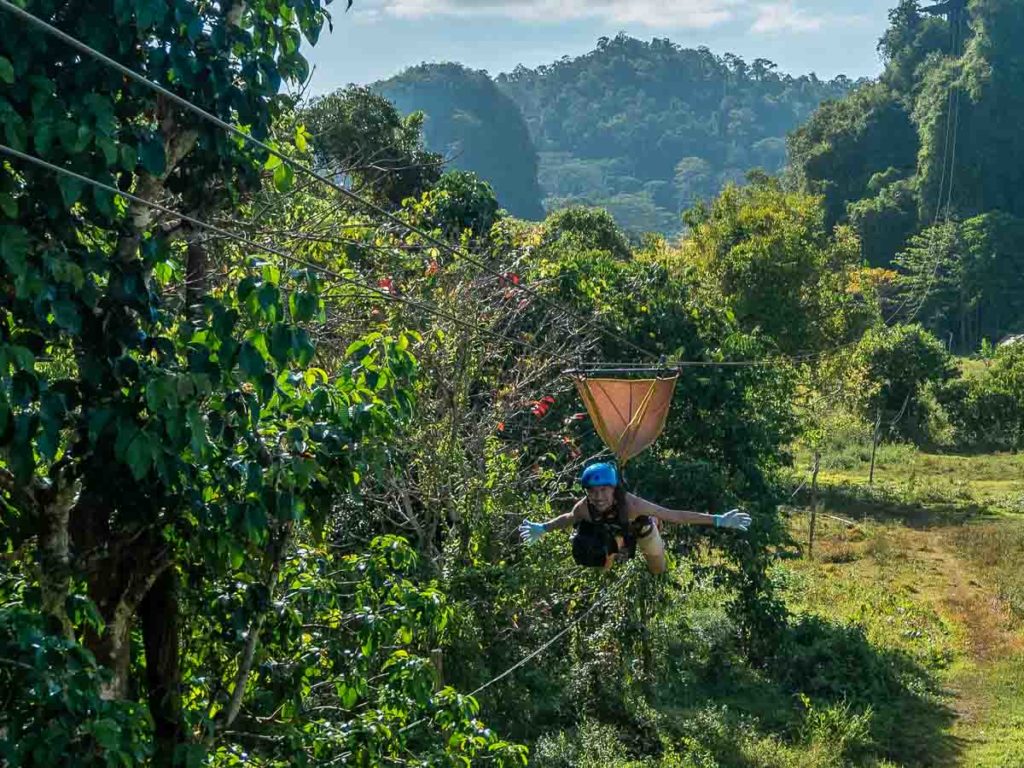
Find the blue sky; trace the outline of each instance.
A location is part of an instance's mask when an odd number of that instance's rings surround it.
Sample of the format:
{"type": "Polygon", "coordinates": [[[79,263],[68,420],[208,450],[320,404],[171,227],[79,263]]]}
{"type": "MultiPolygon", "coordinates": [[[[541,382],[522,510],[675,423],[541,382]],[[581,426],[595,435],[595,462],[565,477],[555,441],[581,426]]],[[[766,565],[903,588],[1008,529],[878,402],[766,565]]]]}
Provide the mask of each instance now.
{"type": "Polygon", "coordinates": [[[843,74],[853,77],[876,75],[881,69],[875,46],[887,23],[887,12],[898,0],[517,0],[355,0],[351,10],[344,13],[344,0],[334,0],[334,33],[325,32],[308,56],[315,69],[310,92],[323,93],[350,83],[366,83],[393,75],[404,68],[425,61],[455,61],[496,75],[521,63],[532,67],[567,55],[574,56],[593,49],[599,36],[623,32],[642,39],[666,37],[685,47],[707,46],[717,53],[733,52],[749,60],[762,56],[776,62],[782,70],[798,75],[814,71],[822,78],[843,74]]]}

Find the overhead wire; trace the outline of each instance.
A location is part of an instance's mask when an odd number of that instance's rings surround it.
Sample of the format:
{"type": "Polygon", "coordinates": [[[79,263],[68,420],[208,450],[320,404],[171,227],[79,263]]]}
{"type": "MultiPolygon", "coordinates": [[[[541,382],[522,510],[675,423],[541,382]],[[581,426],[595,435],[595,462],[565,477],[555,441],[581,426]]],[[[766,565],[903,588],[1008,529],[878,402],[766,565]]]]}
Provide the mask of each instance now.
{"type": "MultiPolygon", "coordinates": [[[[220,118],[165,87],[153,81],[7,0],[0,0],[0,7],[77,50],[115,69],[132,80],[166,97],[179,106],[252,145],[274,156],[293,170],[315,178],[348,199],[429,242],[455,258],[468,262],[481,269],[500,275],[496,270],[467,253],[435,237],[421,228],[407,222],[386,209],[362,197],[313,169],[295,160],[279,150],[220,118]]],[[[570,311],[524,285],[517,285],[516,289],[562,311],[573,315],[584,324],[621,342],[647,356],[656,359],[659,355],[638,345],[615,329],[608,328],[595,320],[570,311]]]]}
{"type": "MultiPolygon", "coordinates": [[[[333,189],[344,197],[388,220],[456,258],[470,263],[502,279],[506,275],[467,253],[452,246],[367,199],[362,197],[313,169],[293,159],[286,154],[211,113],[165,87],[153,81],[7,0],[0,0],[0,7],[41,30],[55,37],[81,53],[85,54],[116,70],[132,80],[164,96],[188,111],[277,158],[295,171],[308,175],[333,189]]],[[[665,357],[642,347],[613,329],[561,306],[526,286],[513,284],[512,288],[577,319],[586,327],[590,327],[655,360],[665,357]]],[[[834,350],[822,350],[817,352],[772,359],[749,361],[684,361],[687,367],[745,367],[779,365],[811,360],[829,353],[834,350]]],[[[834,348],[838,350],[851,345],[845,344],[834,348]]],[[[566,355],[558,355],[559,359],[568,360],[566,355]]]]}
{"type": "MultiPolygon", "coordinates": [[[[474,697],[513,673],[545,652],[610,598],[613,593],[625,583],[625,578],[620,576],[614,583],[606,586],[585,611],[566,624],[561,630],[529,654],[501,672],[466,695],[470,697],[474,697]]],[[[428,722],[431,718],[427,715],[399,729],[398,734],[402,735],[428,722]]],[[[337,764],[352,756],[353,752],[347,752],[325,764],[324,768],[337,764]]]]}
{"type": "Polygon", "coordinates": [[[273,247],[255,241],[155,202],[118,189],[112,186],[7,146],[0,143],[0,153],[68,177],[186,222],[193,226],[258,250],[275,255],[289,262],[323,274],[341,282],[377,295],[388,301],[405,304],[446,320],[473,331],[479,331],[504,342],[536,351],[563,362],[573,363],[573,358],[556,351],[544,350],[528,342],[505,335],[482,326],[470,323],[457,316],[429,304],[393,294],[380,288],[367,284],[336,271],[273,247]]]}
{"type": "MultiPolygon", "coordinates": [[[[118,71],[130,79],[166,97],[184,109],[208,121],[246,142],[274,156],[293,170],[308,175],[333,189],[345,198],[384,218],[456,258],[470,263],[504,280],[505,275],[467,253],[438,238],[357,194],[268,144],[247,133],[161,85],[153,81],[7,0],[0,0],[0,7],[75,49],[118,71]]],[[[855,341],[818,352],[758,360],[718,361],[675,361],[672,367],[745,367],[768,366],[810,361],[826,354],[852,346],[855,341]]],[[[617,329],[609,328],[596,321],[559,306],[541,294],[523,285],[512,285],[513,289],[523,293],[576,318],[586,327],[590,327],[653,359],[664,357],[642,347],[621,334],[617,329]]],[[[944,151],[942,188],[945,186],[946,155],[944,151]]],[[[954,30],[954,52],[959,33],[954,30]]],[[[557,354],[558,359],[568,360],[568,356],[557,354]]],[[[906,300],[891,318],[905,307],[906,300]]],[[[250,245],[262,247],[250,241],[250,245]]]]}
{"type": "MultiPolygon", "coordinates": [[[[948,87],[945,136],[939,188],[936,197],[936,207],[929,235],[934,246],[937,236],[935,229],[944,210],[943,226],[948,228],[955,177],[959,124],[960,88],[953,78],[948,87]],[[942,200],[944,191],[946,195],[945,207],[942,200]],[[948,162],[948,184],[946,184],[948,162]]],[[[938,276],[942,263],[941,245],[936,249],[933,267],[914,310],[907,319],[907,322],[913,321],[922,311],[931,293],[933,284],[938,276]]],[[[951,16],[950,56],[956,57],[960,56],[961,37],[965,24],[963,13],[958,11],[951,16]]],[[[908,294],[886,322],[890,322],[905,309],[912,297],[908,294]]]]}

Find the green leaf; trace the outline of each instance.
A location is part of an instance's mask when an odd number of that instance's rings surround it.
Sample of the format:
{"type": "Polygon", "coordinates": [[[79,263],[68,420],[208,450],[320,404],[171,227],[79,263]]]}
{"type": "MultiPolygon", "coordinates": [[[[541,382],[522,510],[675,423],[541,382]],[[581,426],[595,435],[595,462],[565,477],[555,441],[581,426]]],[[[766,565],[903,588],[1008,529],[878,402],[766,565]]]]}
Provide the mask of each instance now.
{"type": "Polygon", "coordinates": [[[112,140],[105,136],[97,136],[95,142],[97,147],[103,154],[108,165],[115,165],[118,161],[118,149],[112,140]]]}
{"type": "Polygon", "coordinates": [[[7,58],[0,56],[0,82],[8,84],[14,84],[15,76],[13,65],[7,58]]]}
{"type": "Polygon", "coordinates": [[[305,125],[300,125],[296,128],[295,141],[296,146],[300,151],[304,152],[308,149],[307,132],[305,125]]]}
{"type": "Polygon", "coordinates": [[[276,286],[265,282],[260,288],[258,292],[258,296],[259,304],[268,320],[272,322],[277,319],[278,315],[279,297],[279,292],[276,286]]]}
{"type": "Polygon", "coordinates": [[[192,405],[187,412],[187,420],[191,434],[191,448],[195,457],[202,457],[209,442],[207,436],[206,425],[199,411],[198,406],[192,405]]]}
{"type": "Polygon", "coordinates": [[[161,20],[168,5],[163,0],[135,0],[135,6],[137,22],[140,30],[145,30],[154,25],[161,20]]]}
{"type": "Polygon", "coordinates": [[[8,347],[6,351],[12,362],[17,370],[21,370],[30,371],[34,370],[35,357],[27,347],[13,345],[8,347]]]}
{"type": "Polygon", "coordinates": [[[0,231],[0,257],[7,265],[10,272],[16,275],[23,275],[26,270],[26,259],[29,249],[29,237],[27,232],[20,227],[12,226],[1,226],[0,231]]]}
{"type": "Polygon", "coordinates": [[[314,358],[316,353],[316,349],[309,338],[308,333],[303,329],[298,329],[293,335],[293,345],[296,351],[296,358],[299,365],[304,367],[310,364],[314,358]]]}
{"type": "Polygon", "coordinates": [[[56,299],[52,305],[52,309],[55,320],[59,326],[71,333],[76,335],[80,333],[81,329],[81,319],[76,306],[70,300],[64,299],[56,299]]]}
{"type": "Polygon", "coordinates": [[[371,352],[371,346],[362,340],[358,340],[350,344],[345,353],[345,357],[352,358],[357,361],[361,361],[365,357],[371,352]]]}
{"type": "Polygon", "coordinates": [[[12,112],[4,116],[3,121],[7,143],[14,149],[21,151],[25,151],[27,142],[28,134],[27,128],[24,121],[18,114],[12,112]]]}
{"type": "Polygon", "coordinates": [[[65,204],[69,209],[80,197],[85,184],[77,179],[61,175],[57,180],[58,186],[65,204]]]}
{"type": "Polygon", "coordinates": [[[259,352],[250,342],[246,341],[242,345],[239,356],[239,365],[242,371],[250,378],[256,378],[262,376],[265,372],[266,368],[264,359],[259,352]]]}
{"type": "Polygon", "coordinates": [[[293,184],[294,178],[294,174],[290,166],[282,163],[274,170],[273,177],[273,181],[276,191],[283,193],[289,191],[293,184]]]}
{"type": "Polygon", "coordinates": [[[144,431],[139,431],[135,439],[128,444],[125,459],[135,480],[142,480],[147,474],[152,464],[152,454],[149,436],[144,431]]]}
{"type": "Polygon", "coordinates": [[[312,319],[315,315],[319,305],[319,301],[317,296],[306,292],[293,292],[289,297],[289,307],[292,320],[296,322],[303,322],[312,319]]]}
{"type": "Polygon", "coordinates": [[[94,444],[96,443],[105,428],[112,418],[113,412],[108,408],[101,408],[92,412],[88,418],[88,431],[89,441],[94,444]]]}
{"type": "Polygon", "coordinates": [[[144,169],[153,176],[161,176],[164,172],[166,168],[166,159],[162,141],[152,138],[141,143],[138,149],[139,159],[144,169]]]}
{"type": "Polygon", "coordinates": [[[256,288],[259,282],[253,276],[247,276],[240,281],[236,289],[236,293],[240,302],[244,303],[256,288]]]}
{"type": "Polygon", "coordinates": [[[291,327],[283,323],[276,323],[270,334],[270,341],[269,348],[272,356],[280,368],[286,366],[291,355],[293,342],[293,335],[291,327]]]}
{"type": "Polygon", "coordinates": [[[121,144],[119,151],[119,159],[121,168],[126,171],[130,172],[134,172],[138,163],[138,155],[135,147],[128,144],[121,144]]]}
{"type": "Polygon", "coordinates": [[[13,195],[6,193],[0,193],[0,210],[8,217],[13,219],[18,217],[18,204],[17,200],[13,195]]]}

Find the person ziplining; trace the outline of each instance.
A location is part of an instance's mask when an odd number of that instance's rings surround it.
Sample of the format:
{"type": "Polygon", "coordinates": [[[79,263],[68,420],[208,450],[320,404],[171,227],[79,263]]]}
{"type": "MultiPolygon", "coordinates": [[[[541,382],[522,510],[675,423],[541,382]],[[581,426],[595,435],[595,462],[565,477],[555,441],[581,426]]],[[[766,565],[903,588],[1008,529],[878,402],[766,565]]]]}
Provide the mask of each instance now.
{"type": "MultiPolygon", "coordinates": [[[[518,530],[525,544],[536,543],[546,532],[573,527],[572,546],[574,560],[582,566],[609,568],[619,554],[630,558],[639,547],[652,574],[664,573],[667,566],[664,543],[660,534],[660,522],[710,526],[746,531],[751,523],[750,516],[737,508],[720,515],[665,508],[628,492],[623,484],[621,472],[613,463],[601,462],[585,467],[580,480],[586,495],[577,501],[571,511],[546,522],[524,521],[518,530]]],[[[666,377],[659,373],[655,379],[597,378],[581,375],[575,377],[576,385],[599,435],[622,466],[652,444],[663,430],[679,374],[666,377]]]]}

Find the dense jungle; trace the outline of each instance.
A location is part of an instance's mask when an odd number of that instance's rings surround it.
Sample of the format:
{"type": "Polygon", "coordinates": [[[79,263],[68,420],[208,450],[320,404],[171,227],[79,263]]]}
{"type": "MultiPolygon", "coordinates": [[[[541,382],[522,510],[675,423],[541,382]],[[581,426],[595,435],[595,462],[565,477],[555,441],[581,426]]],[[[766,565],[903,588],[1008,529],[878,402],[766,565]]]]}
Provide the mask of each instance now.
{"type": "Polygon", "coordinates": [[[1024,223],[1024,141],[1015,112],[1024,100],[1024,6],[1016,0],[954,0],[931,9],[900,0],[879,43],[884,73],[861,81],[781,74],[772,62],[616,35],[583,56],[494,76],[456,64],[422,64],[376,84],[311,95],[306,52],[346,11],[317,0],[0,0],[0,767],[126,768],[536,765],[546,768],[869,768],[1024,765],[1024,223]],[[599,367],[623,379],[669,371],[680,374],[660,438],[627,465],[630,491],[670,508],[719,515],[740,507],[753,518],[748,530],[666,525],[667,574],[652,575],[638,556],[606,570],[577,566],[566,530],[523,545],[519,525],[565,514],[581,496],[580,472],[610,453],[570,374],[599,367]]]}

